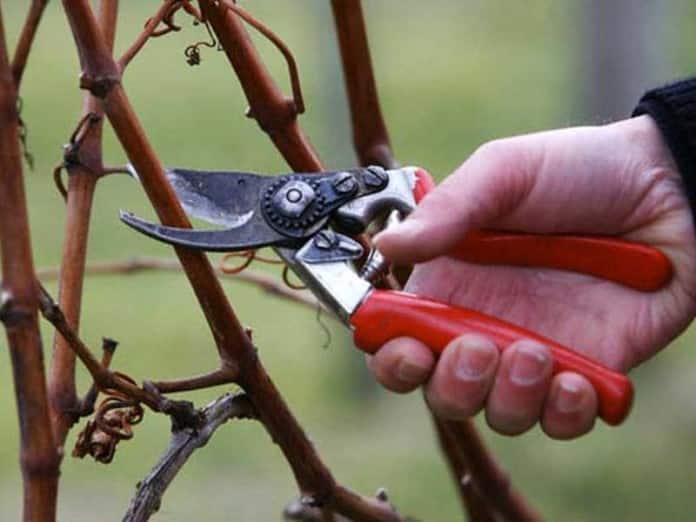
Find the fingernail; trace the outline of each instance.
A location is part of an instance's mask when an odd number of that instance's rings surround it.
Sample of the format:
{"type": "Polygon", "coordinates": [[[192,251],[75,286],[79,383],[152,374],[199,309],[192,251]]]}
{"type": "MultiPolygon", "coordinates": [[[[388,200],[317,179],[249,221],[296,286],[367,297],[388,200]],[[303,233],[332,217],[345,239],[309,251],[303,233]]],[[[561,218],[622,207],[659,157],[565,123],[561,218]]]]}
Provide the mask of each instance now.
{"type": "Polygon", "coordinates": [[[527,344],[522,344],[517,347],[514,354],[510,371],[510,378],[515,384],[523,386],[528,386],[537,382],[543,375],[549,360],[543,349],[535,345],[527,344]]]}
{"type": "Polygon", "coordinates": [[[562,413],[575,413],[581,409],[583,400],[583,395],[580,387],[575,383],[564,381],[563,379],[558,386],[554,400],[557,409],[562,413]]]}
{"type": "Polygon", "coordinates": [[[422,382],[427,376],[430,369],[429,366],[423,366],[415,362],[408,359],[402,358],[398,364],[396,370],[396,378],[405,383],[411,384],[422,382]]]}
{"type": "Polygon", "coordinates": [[[460,380],[465,381],[478,381],[485,377],[490,371],[495,361],[496,352],[489,348],[470,344],[464,346],[460,350],[455,369],[455,377],[460,380]]]}

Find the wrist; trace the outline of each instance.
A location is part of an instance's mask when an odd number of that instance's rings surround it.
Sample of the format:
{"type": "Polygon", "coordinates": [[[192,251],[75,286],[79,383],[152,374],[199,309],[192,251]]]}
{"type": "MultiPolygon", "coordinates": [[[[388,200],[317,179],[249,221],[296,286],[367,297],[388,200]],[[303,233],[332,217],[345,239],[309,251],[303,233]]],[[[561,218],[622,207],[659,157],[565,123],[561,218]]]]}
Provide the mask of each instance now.
{"type": "Polygon", "coordinates": [[[644,169],[659,169],[669,173],[669,177],[681,180],[678,166],[674,156],[657,123],[650,115],[644,114],[614,123],[608,125],[608,127],[618,133],[622,142],[629,148],[630,157],[637,158],[644,169]]]}
{"type": "Polygon", "coordinates": [[[649,91],[643,96],[633,113],[633,116],[648,115],[653,119],[673,157],[677,166],[677,170],[683,181],[683,185],[689,201],[693,216],[696,216],[696,77],[649,91]]]}

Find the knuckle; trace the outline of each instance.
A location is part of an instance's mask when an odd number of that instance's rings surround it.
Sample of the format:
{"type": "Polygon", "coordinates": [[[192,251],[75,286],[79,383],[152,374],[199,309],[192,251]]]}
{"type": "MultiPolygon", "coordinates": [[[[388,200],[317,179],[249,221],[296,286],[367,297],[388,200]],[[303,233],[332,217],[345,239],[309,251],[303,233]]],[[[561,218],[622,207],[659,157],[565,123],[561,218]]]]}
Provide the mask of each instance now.
{"type": "Polygon", "coordinates": [[[485,143],[478,147],[472,156],[478,159],[497,166],[501,166],[516,164],[519,157],[520,148],[518,139],[514,138],[504,138],[493,140],[485,143]]]}
{"type": "Polygon", "coordinates": [[[445,350],[475,348],[481,351],[486,351],[497,354],[497,346],[491,338],[482,334],[474,333],[466,333],[454,338],[447,346],[445,350]]]}
{"type": "Polygon", "coordinates": [[[494,207],[487,209],[492,215],[504,215],[516,207],[531,191],[535,185],[540,162],[543,152],[525,137],[525,136],[493,140],[480,146],[460,169],[478,188],[479,193],[496,194],[495,201],[488,203],[494,207]]]}
{"type": "Polygon", "coordinates": [[[474,153],[475,156],[490,158],[495,159],[507,153],[508,149],[509,139],[504,138],[502,139],[495,139],[482,144],[478,147],[474,153]]]}
{"type": "Polygon", "coordinates": [[[551,357],[551,351],[549,346],[533,339],[521,339],[513,342],[510,346],[512,348],[519,349],[523,349],[527,351],[533,352],[546,357],[551,357]]]}

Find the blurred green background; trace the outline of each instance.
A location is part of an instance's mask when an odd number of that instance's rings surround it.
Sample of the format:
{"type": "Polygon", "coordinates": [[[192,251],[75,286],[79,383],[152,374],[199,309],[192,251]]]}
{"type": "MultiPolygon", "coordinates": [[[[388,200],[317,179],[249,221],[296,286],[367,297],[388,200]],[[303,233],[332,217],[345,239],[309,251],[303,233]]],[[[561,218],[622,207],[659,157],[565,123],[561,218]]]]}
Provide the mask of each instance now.
{"type": "MultiPolygon", "coordinates": [[[[365,1],[377,79],[395,151],[401,162],[425,166],[442,178],[480,144],[496,137],[548,128],[605,121],[628,113],[643,89],[694,71],[696,7],[686,0],[647,3],[641,0],[423,1],[365,1]]],[[[325,336],[311,311],[275,299],[236,281],[224,285],[243,322],[253,329],[263,362],[340,482],[366,494],[384,485],[401,511],[428,521],[448,522],[462,518],[453,486],[442,462],[419,393],[401,397],[382,391],[371,381],[346,333],[325,317],[332,330],[331,348],[321,349],[325,336]]],[[[551,442],[537,429],[515,439],[495,435],[481,423],[483,432],[517,485],[548,520],[577,521],[594,520],[693,520],[696,516],[694,437],[696,433],[696,402],[691,397],[696,367],[688,333],[661,355],[634,373],[639,396],[632,417],[619,429],[597,428],[591,435],[575,442],[551,442]]],[[[207,35],[182,18],[183,31],[152,42],[128,70],[123,82],[152,142],[166,165],[281,172],[287,168],[254,121],[242,117],[247,103],[223,54],[203,47],[203,65],[192,69],[184,62],[183,49],[207,35]]],[[[102,335],[120,340],[115,366],[140,379],[175,377],[203,372],[215,365],[215,349],[186,280],[178,273],[92,277],[86,282],[82,337],[96,348],[102,335]]],[[[283,505],[296,494],[292,477],[277,448],[255,423],[237,421],[221,429],[205,449],[197,453],[169,490],[156,520],[279,521],[283,505]]],[[[38,164],[26,174],[36,263],[40,268],[59,265],[64,207],[49,175],[78,119],[81,100],[74,46],[59,2],[50,2],[30,61],[22,92],[30,146],[38,164]]],[[[285,39],[298,59],[309,111],[300,120],[329,168],[353,165],[343,87],[328,1],[316,0],[254,0],[243,4],[285,39]]],[[[147,414],[133,441],[121,444],[111,466],[65,457],[61,486],[60,519],[66,521],[119,520],[139,479],[145,475],[168,441],[168,423],[163,417],[147,414]]],[[[119,207],[153,216],[138,186],[126,177],[114,176],[99,183],[90,242],[91,262],[141,255],[171,256],[171,249],[131,232],[116,219],[119,207]]],[[[0,520],[18,520],[21,501],[15,407],[7,350],[0,350],[1,393],[0,520]]],[[[117,48],[123,51],[158,5],[158,1],[123,1],[117,48]]],[[[2,2],[8,36],[14,43],[29,2],[2,2]]],[[[288,87],[283,63],[269,43],[257,40],[281,85],[288,87]]],[[[105,158],[109,164],[124,164],[124,156],[112,135],[107,133],[105,158]]],[[[221,389],[192,394],[199,405],[213,399],[221,389]]],[[[43,337],[48,354],[53,333],[46,327],[43,337]]]]}

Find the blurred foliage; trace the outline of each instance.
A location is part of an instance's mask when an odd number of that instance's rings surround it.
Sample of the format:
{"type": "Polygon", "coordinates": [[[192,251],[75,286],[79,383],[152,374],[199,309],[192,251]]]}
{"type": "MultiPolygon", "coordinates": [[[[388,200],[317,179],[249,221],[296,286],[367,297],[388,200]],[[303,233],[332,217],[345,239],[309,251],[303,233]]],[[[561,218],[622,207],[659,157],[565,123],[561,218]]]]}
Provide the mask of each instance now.
{"type": "MultiPolygon", "coordinates": [[[[592,121],[575,103],[582,88],[583,12],[587,3],[568,0],[393,2],[370,0],[365,3],[379,86],[395,150],[401,162],[424,165],[442,178],[481,143],[501,136],[592,121]]],[[[251,326],[264,363],[339,480],[366,494],[386,485],[400,510],[430,521],[446,522],[461,519],[453,487],[438,453],[420,397],[388,395],[371,382],[346,333],[325,317],[333,332],[330,349],[320,349],[324,336],[313,313],[269,297],[241,283],[224,283],[244,323],[251,326]]],[[[516,483],[549,520],[690,520],[696,518],[692,441],[696,433],[696,403],[689,397],[696,371],[687,335],[654,361],[634,373],[639,392],[634,414],[621,429],[598,427],[592,435],[571,443],[550,442],[538,429],[513,440],[482,430],[516,483]]],[[[204,30],[185,21],[183,31],[152,42],[127,71],[123,82],[156,150],[167,165],[283,172],[286,167],[253,120],[244,119],[245,99],[223,55],[204,47],[199,68],[186,65],[183,48],[206,37],[204,30]]],[[[174,273],[89,278],[86,285],[81,335],[96,349],[102,335],[120,340],[114,365],[139,379],[182,376],[205,371],[215,365],[215,351],[186,279],[174,273]]],[[[277,448],[255,423],[237,421],[220,430],[209,445],[194,458],[169,491],[157,520],[279,520],[282,507],[295,493],[291,475],[277,448]]],[[[37,159],[36,171],[26,174],[37,266],[57,266],[60,261],[64,208],[49,174],[78,118],[81,98],[74,48],[59,1],[50,3],[31,58],[22,93],[30,146],[37,159]]],[[[351,166],[350,133],[328,1],[255,1],[246,5],[286,40],[298,58],[309,109],[300,120],[329,167],[351,166]]],[[[134,440],[121,445],[111,466],[65,457],[59,518],[71,521],[119,519],[137,482],[156,460],[168,437],[167,420],[148,413],[134,440]]],[[[116,175],[99,184],[90,241],[90,261],[121,259],[140,254],[171,256],[171,250],[118,224],[119,207],[151,217],[153,213],[134,181],[116,175]]],[[[9,360],[5,349],[0,351],[2,442],[0,446],[0,520],[18,520],[20,490],[16,420],[9,360]]],[[[670,33],[659,42],[673,78],[688,73],[696,53],[693,3],[677,0],[666,4],[670,33]]],[[[125,49],[159,2],[123,1],[117,49],[125,49]]],[[[28,2],[2,2],[10,42],[16,40],[28,2]]],[[[280,83],[288,86],[282,60],[267,42],[256,39],[280,83]]],[[[113,134],[107,132],[105,159],[112,165],[126,162],[113,134]]],[[[200,405],[215,397],[219,389],[191,395],[200,405]]],[[[49,354],[52,332],[46,327],[44,339],[49,354]]]]}

